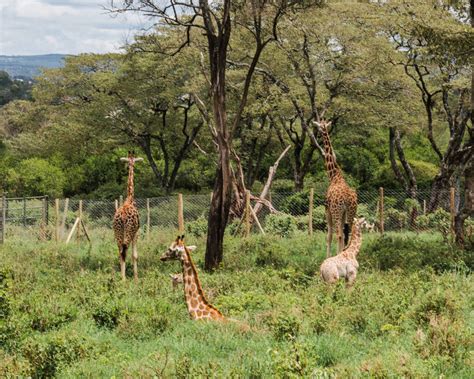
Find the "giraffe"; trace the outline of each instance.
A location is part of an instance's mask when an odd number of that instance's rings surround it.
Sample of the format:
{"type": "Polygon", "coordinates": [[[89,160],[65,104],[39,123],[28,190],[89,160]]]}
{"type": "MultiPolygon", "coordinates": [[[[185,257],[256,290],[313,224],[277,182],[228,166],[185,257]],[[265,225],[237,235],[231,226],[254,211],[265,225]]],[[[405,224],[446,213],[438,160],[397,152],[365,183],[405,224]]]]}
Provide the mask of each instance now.
{"type": "Polygon", "coordinates": [[[346,182],[342,174],[342,170],[337,163],[334,151],[331,142],[328,131],[329,122],[322,121],[316,124],[323,139],[325,156],[324,155],[327,174],[330,182],[326,196],[326,215],[328,227],[327,240],[327,257],[331,257],[331,246],[332,242],[333,228],[336,228],[336,233],[338,244],[337,253],[340,253],[348,239],[348,231],[352,228],[352,223],[357,211],[357,193],[346,182]],[[348,230],[344,234],[344,225],[348,223],[348,230]]]}
{"type": "Polygon", "coordinates": [[[129,245],[132,244],[132,255],[134,275],[135,282],[138,280],[137,263],[138,257],[137,246],[137,234],[139,227],[139,214],[135,205],[134,194],[134,166],[135,162],[143,160],[142,158],[135,158],[133,152],[129,152],[127,158],[121,158],[122,161],[128,161],[128,176],[127,197],[122,206],[116,210],[113,220],[113,228],[119,251],[120,265],[122,280],[126,279],[125,273],[126,255],[129,245]]]}
{"type": "Polygon", "coordinates": [[[197,246],[186,246],[184,242],[184,235],[178,236],[165,253],[160,258],[161,261],[174,260],[180,260],[182,265],[185,298],[190,318],[196,320],[212,320],[224,322],[233,320],[225,318],[222,313],[209,303],[206,299],[199,280],[196,268],[192,260],[190,252],[195,250],[197,246]]]}
{"type": "Polygon", "coordinates": [[[174,274],[170,274],[170,277],[172,282],[173,290],[177,290],[176,289],[180,283],[181,284],[182,284],[184,280],[183,279],[183,274],[181,273],[178,273],[174,274]]]}
{"type": "Polygon", "coordinates": [[[366,219],[362,218],[359,219],[354,218],[352,223],[351,240],[349,246],[340,253],[333,257],[326,258],[320,266],[320,274],[322,279],[327,283],[332,284],[341,278],[345,278],[348,287],[352,286],[356,278],[359,265],[356,258],[361,246],[362,241],[361,228],[366,219]]]}

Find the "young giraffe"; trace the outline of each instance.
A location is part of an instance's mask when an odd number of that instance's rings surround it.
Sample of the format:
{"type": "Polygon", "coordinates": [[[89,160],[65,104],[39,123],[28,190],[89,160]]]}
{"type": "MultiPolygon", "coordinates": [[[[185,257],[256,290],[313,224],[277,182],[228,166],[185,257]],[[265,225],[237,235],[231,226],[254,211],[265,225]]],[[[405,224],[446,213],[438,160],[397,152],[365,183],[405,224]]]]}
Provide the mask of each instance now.
{"type": "Polygon", "coordinates": [[[356,278],[359,265],[356,258],[361,246],[362,241],[361,228],[365,218],[355,219],[353,221],[350,243],[348,247],[336,256],[325,259],[320,267],[321,278],[327,283],[332,284],[341,278],[345,278],[348,287],[352,285],[356,278]]]}
{"type": "Polygon", "coordinates": [[[180,260],[182,265],[185,299],[190,317],[195,320],[203,319],[208,320],[227,321],[229,320],[222,315],[220,311],[210,304],[206,299],[199,280],[196,268],[191,258],[190,252],[195,250],[196,246],[185,246],[184,236],[178,236],[176,240],[172,243],[168,249],[160,258],[161,261],[174,260],[180,260]]]}
{"type": "Polygon", "coordinates": [[[116,210],[113,221],[113,228],[119,251],[121,274],[123,280],[126,279],[125,273],[126,255],[129,245],[132,244],[132,255],[134,275],[135,282],[138,280],[137,263],[138,257],[137,246],[137,234],[139,227],[139,214],[134,202],[134,166],[135,162],[143,160],[142,158],[135,158],[132,152],[129,151],[128,158],[121,158],[121,160],[128,162],[128,176],[127,197],[123,205],[116,210]]]}
{"type": "Polygon", "coordinates": [[[328,227],[327,240],[327,257],[331,256],[331,249],[333,229],[335,226],[338,245],[337,252],[340,253],[343,249],[348,240],[348,232],[344,237],[344,224],[348,223],[348,229],[351,229],[353,220],[357,211],[357,193],[347,184],[337,163],[335,155],[330,139],[328,131],[329,122],[322,121],[316,124],[318,127],[323,139],[325,154],[325,162],[327,174],[330,182],[327,192],[326,199],[326,215],[328,227]]]}

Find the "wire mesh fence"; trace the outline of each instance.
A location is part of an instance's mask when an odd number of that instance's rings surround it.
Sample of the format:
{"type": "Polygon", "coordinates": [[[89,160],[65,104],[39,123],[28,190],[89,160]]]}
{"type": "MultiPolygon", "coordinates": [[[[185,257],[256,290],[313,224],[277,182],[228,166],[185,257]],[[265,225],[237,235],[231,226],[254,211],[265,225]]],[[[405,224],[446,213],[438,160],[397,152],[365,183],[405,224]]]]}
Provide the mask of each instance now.
{"type": "MultiPolygon", "coordinates": [[[[69,241],[73,234],[81,233],[81,223],[85,226],[87,236],[94,238],[112,238],[112,220],[117,207],[121,205],[121,200],[50,199],[44,196],[32,198],[2,198],[0,221],[0,240],[35,236],[40,240],[69,241]],[[81,222],[75,223],[79,217],[81,222]]],[[[453,189],[440,193],[438,204],[430,204],[431,193],[427,191],[418,191],[416,198],[409,198],[404,191],[386,189],[358,192],[358,216],[362,216],[366,219],[365,232],[373,233],[396,232],[432,232],[440,233],[447,239],[452,231],[453,216],[463,207],[464,197],[462,193],[453,189]]],[[[300,192],[288,192],[274,191],[269,194],[265,203],[261,203],[258,199],[252,198],[240,214],[232,213],[228,229],[231,234],[262,233],[271,233],[285,236],[296,230],[305,231],[309,233],[327,230],[325,194],[309,190],[300,192]]],[[[134,200],[140,216],[140,238],[145,238],[155,231],[183,229],[197,236],[206,234],[211,194],[190,194],[181,196],[175,195],[134,200]]],[[[468,218],[465,224],[467,237],[472,238],[474,226],[473,218],[468,218]]]]}

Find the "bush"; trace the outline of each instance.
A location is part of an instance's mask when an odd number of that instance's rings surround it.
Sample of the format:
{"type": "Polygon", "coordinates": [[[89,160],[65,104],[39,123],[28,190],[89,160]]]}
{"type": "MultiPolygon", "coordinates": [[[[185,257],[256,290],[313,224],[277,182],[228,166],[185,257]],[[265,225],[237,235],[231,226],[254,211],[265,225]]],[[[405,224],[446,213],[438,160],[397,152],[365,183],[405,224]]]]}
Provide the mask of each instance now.
{"type": "Polygon", "coordinates": [[[119,318],[121,314],[121,310],[117,304],[104,303],[98,306],[93,312],[92,316],[97,326],[112,329],[116,328],[119,322],[119,318]]]}
{"type": "Polygon", "coordinates": [[[33,377],[37,378],[54,377],[57,370],[61,367],[66,366],[77,360],[82,359],[89,355],[91,351],[91,347],[87,345],[85,339],[79,337],[74,334],[63,332],[64,333],[53,334],[41,339],[28,339],[23,346],[22,353],[28,360],[31,366],[33,377]]]}
{"type": "Polygon", "coordinates": [[[453,245],[444,244],[435,239],[428,241],[415,236],[408,237],[388,235],[384,235],[372,241],[366,246],[362,248],[360,255],[360,261],[362,265],[366,265],[383,270],[388,270],[398,268],[406,270],[412,270],[425,269],[429,267],[433,268],[436,272],[451,270],[465,269],[470,270],[474,269],[474,256],[466,250],[462,250],[453,245]]]}
{"type": "Polygon", "coordinates": [[[293,216],[286,214],[272,214],[266,217],[265,224],[265,229],[268,233],[283,237],[290,237],[294,234],[297,229],[297,224],[296,220],[293,216]]]}
{"type": "Polygon", "coordinates": [[[186,223],[186,229],[187,233],[195,237],[201,237],[206,235],[207,231],[208,224],[208,220],[202,216],[197,219],[193,221],[186,223]]]}
{"type": "Polygon", "coordinates": [[[438,208],[433,212],[426,215],[419,216],[417,219],[417,223],[419,228],[424,230],[429,229],[435,229],[441,233],[445,241],[447,242],[450,231],[450,213],[441,208],[438,208]]]}
{"type": "Polygon", "coordinates": [[[8,179],[7,177],[8,186],[13,192],[19,196],[29,196],[48,195],[52,197],[58,197],[62,196],[66,179],[64,174],[59,167],[55,166],[46,160],[38,158],[31,158],[21,161],[17,167],[8,171],[8,179]]]}
{"type": "Polygon", "coordinates": [[[293,215],[307,215],[309,208],[309,195],[308,191],[301,191],[288,196],[284,199],[280,207],[283,212],[293,215]]]}

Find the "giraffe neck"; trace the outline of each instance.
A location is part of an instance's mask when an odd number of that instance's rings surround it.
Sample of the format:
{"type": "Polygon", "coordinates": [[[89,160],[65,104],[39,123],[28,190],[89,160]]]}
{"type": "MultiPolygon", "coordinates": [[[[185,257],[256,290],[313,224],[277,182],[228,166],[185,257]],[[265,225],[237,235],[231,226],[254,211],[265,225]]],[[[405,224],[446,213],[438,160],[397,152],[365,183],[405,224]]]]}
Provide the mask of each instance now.
{"type": "Polygon", "coordinates": [[[342,178],[341,170],[336,161],[335,155],[327,129],[327,127],[323,125],[321,128],[321,132],[323,140],[324,147],[325,153],[325,162],[327,174],[331,182],[332,181],[342,178]]]}
{"type": "Polygon", "coordinates": [[[190,255],[189,251],[186,248],[184,258],[182,261],[183,279],[185,299],[190,317],[194,319],[206,317],[205,311],[208,314],[212,314],[217,317],[212,318],[223,318],[222,314],[207,301],[201,286],[196,269],[190,255]]]}
{"type": "Polygon", "coordinates": [[[357,221],[354,221],[352,227],[350,244],[349,245],[343,253],[346,257],[353,258],[355,258],[359,252],[362,242],[361,229],[359,226],[357,221]]]}
{"type": "Polygon", "coordinates": [[[127,189],[127,199],[132,200],[133,200],[134,196],[134,168],[133,164],[129,164],[128,182],[127,189]]]}

